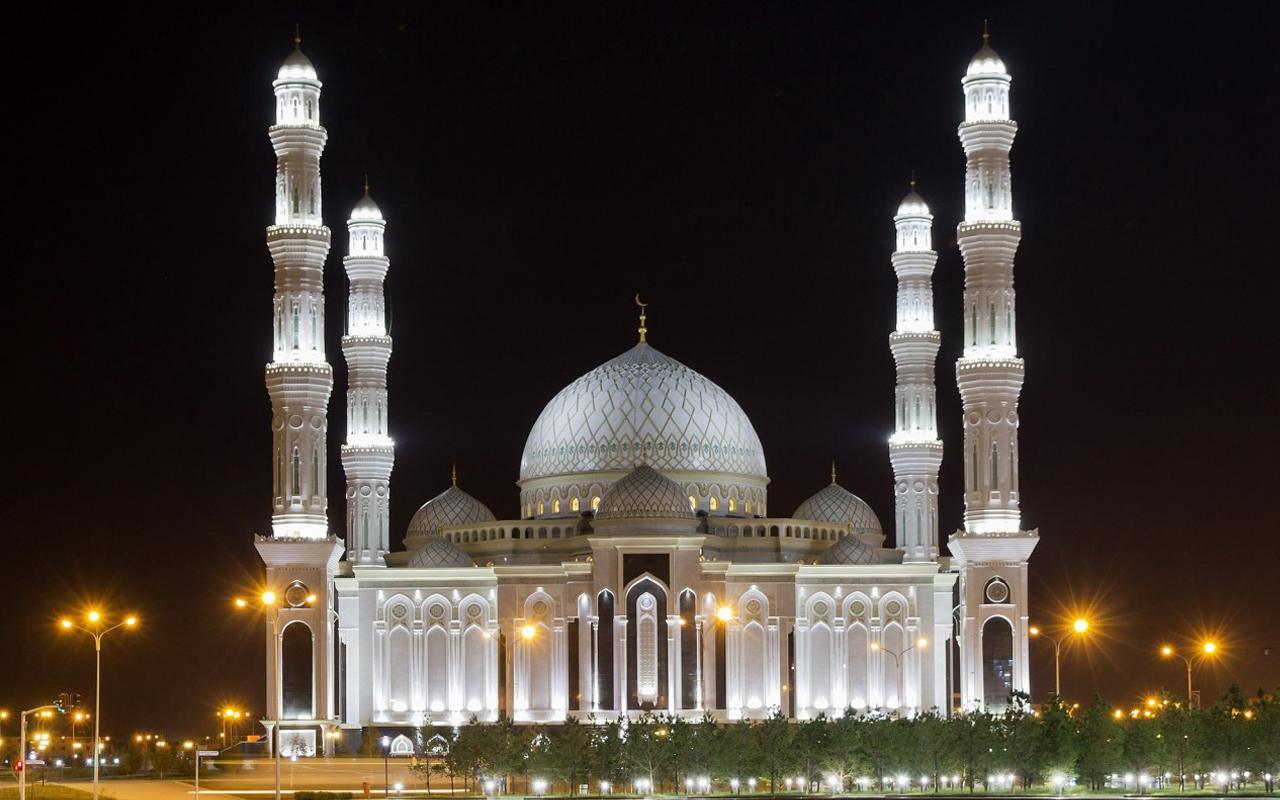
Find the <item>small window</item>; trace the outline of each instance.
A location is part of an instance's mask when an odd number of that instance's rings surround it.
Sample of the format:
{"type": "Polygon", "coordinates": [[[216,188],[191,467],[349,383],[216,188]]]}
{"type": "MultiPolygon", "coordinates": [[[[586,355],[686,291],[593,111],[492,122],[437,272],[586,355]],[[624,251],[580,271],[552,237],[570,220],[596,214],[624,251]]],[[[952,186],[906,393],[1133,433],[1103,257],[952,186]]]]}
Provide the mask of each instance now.
{"type": "Polygon", "coordinates": [[[736,498],[731,497],[728,502],[728,511],[732,513],[736,513],[737,509],[737,502],[736,498]]]}
{"type": "Polygon", "coordinates": [[[570,501],[570,510],[573,512],[580,512],[580,502],[579,498],[575,496],[570,501]]]}
{"type": "Polygon", "coordinates": [[[709,510],[714,511],[719,511],[719,501],[717,497],[713,496],[709,498],[709,510]]]}
{"type": "Polygon", "coordinates": [[[697,497],[690,495],[688,498],[690,509],[692,511],[697,511],[697,497]]]}
{"type": "Polygon", "coordinates": [[[537,515],[541,515],[545,513],[545,510],[543,501],[539,501],[537,504],[537,515]]]}
{"type": "Polygon", "coordinates": [[[594,512],[598,511],[600,506],[601,500],[600,496],[593,496],[590,503],[591,510],[594,512]]]}
{"type": "Polygon", "coordinates": [[[560,513],[561,509],[561,502],[558,498],[554,498],[552,502],[552,513],[556,514],[560,513]]]}
{"type": "Polygon", "coordinates": [[[744,511],[747,515],[752,513],[752,501],[748,499],[745,502],[744,507],[744,511]]]}

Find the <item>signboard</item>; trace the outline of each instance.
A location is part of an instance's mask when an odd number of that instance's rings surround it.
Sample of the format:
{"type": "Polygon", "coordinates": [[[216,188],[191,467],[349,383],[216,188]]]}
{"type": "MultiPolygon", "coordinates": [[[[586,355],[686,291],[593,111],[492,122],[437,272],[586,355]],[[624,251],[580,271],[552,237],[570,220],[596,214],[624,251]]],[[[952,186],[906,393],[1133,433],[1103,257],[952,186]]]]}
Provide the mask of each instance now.
{"type": "Polygon", "coordinates": [[[215,757],[219,755],[219,751],[215,750],[199,750],[196,754],[200,757],[215,757]]]}
{"type": "Polygon", "coordinates": [[[39,766],[45,766],[45,761],[42,759],[26,759],[25,764],[32,767],[39,766]]]}

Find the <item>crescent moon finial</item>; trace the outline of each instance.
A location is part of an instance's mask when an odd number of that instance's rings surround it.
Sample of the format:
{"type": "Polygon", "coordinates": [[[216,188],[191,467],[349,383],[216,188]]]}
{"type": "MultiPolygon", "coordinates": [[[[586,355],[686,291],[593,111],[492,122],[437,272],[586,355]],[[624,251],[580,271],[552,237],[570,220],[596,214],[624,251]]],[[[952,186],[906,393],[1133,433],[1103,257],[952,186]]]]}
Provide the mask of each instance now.
{"type": "Polygon", "coordinates": [[[647,332],[646,321],[646,310],[648,303],[643,302],[639,292],[637,292],[634,299],[635,303],[640,308],[639,320],[640,324],[638,330],[640,343],[646,343],[647,332]]]}

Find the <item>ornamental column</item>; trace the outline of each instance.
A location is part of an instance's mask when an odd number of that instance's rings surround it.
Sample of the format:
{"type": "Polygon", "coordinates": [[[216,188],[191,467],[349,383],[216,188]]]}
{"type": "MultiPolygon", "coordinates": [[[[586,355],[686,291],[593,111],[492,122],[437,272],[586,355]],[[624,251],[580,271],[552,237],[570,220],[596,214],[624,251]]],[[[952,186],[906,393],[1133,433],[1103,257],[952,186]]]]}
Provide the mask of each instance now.
{"type": "Polygon", "coordinates": [[[1027,653],[1027,561],[1038,540],[1038,531],[1021,531],[1018,472],[1018,400],[1023,381],[1023,360],[1017,356],[1013,267],[1022,227],[1013,217],[1009,155],[1017,128],[1009,113],[1010,76],[984,30],[983,45],[971,61],[962,82],[966,116],[958,131],[967,159],[964,220],[958,227],[958,239],[965,265],[964,350],[957,364],[957,380],[963,404],[965,493],[964,529],[952,536],[948,543],[959,568],[959,595],[962,632],[960,687],[965,708],[999,711],[1006,706],[1009,691],[1030,692],[1027,653]]]}
{"type": "Polygon", "coordinates": [[[935,363],[940,344],[940,333],[934,329],[932,275],[938,258],[931,241],[932,214],[916,190],[913,178],[909,194],[902,201],[894,218],[898,242],[891,261],[898,278],[896,330],[890,335],[890,347],[896,365],[895,432],[890,438],[889,453],[894,474],[897,545],[904,551],[904,562],[935,562],[938,557],[938,475],[944,448],[937,435],[936,408],[935,363]]]}
{"type": "Polygon", "coordinates": [[[392,338],[387,334],[384,283],[389,264],[384,248],[385,221],[378,207],[370,197],[366,181],[365,192],[348,219],[349,244],[344,263],[350,286],[347,314],[347,331],[341,343],[348,366],[347,439],[340,452],[346,477],[347,518],[346,531],[347,561],[362,565],[381,565],[389,547],[389,480],[394,461],[394,448],[389,433],[387,369],[392,350],[392,338]]]}

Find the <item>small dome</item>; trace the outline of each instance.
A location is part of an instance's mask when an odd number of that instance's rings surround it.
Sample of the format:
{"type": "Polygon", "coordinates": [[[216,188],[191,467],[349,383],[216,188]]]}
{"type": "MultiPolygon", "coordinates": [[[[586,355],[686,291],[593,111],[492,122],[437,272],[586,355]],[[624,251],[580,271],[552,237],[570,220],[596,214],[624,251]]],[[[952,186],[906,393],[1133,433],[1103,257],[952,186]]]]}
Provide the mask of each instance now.
{"type": "Polygon", "coordinates": [[[926,215],[930,213],[927,205],[921,196],[912,188],[900,203],[897,213],[899,216],[910,215],[926,215]]]}
{"type": "Polygon", "coordinates": [[[1002,75],[1007,74],[1005,64],[995,51],[990,47],[987,35],[984,32],[984,43],[980,50],[974,55],[969,64],[966,72],[966,76],[989,75],[1002,75]]]}
{"type": "Polygon", "coordinates": [[[351,211],[351,219],[364,221],[369,220],[382,221],[383,217],[379,208],[369,195],[367,186],[366,185],[365,193],[351,211]]]}
{"type": "Polygon", "coordinates": [[[438,537],[440,527],[461,524],[476,524],[495,520],[495,517],[488,507],[461,489],[455,484],[421,506],[411,519],[406,535],[406,539],[417,539],[438,537]]]}
{"type": "Polygon", "coordinates": [[[853,535],[849,535],[841,538],[832,544],[825,550],[820,558],[820,564],[829,565],[879,564],[878,554],[874,549],[853,535]]]}
{"type": "Polygon", "coordinates": [[[295,47],[282,64],[278,72],[278,80],[306,80],[313,81],[317,80],[317,73],[312,63],[300,49],[299,40],[295,38],[295,47]]]}
{"type": "Polygon", "coordinates": [[[473,567],[474,563],[469,556],[448,539],[440,538],[430,538],[419,548],[414,551],[407,566],[411,568],[454,567],[473,567]]]}
{"type": "Polygon", "coordinates": [[[597,520],[631,518],[665,518],[692,519],[696,516],[690,509],[688,499],[679,485],[646,464],[642,464],[613,484],[602,497],[600,507],[595,516],[597,520]]]}
{"type": "Polygon", "coordinates": [[[846,524],[850,526],[851,534],[866,534],[883,535],[879,520],[868,504],[860,498],[842,487],[834,481],[802,503],[795,511],[792,516],[797,519],[846,524]]]}

